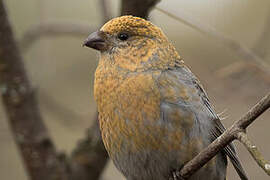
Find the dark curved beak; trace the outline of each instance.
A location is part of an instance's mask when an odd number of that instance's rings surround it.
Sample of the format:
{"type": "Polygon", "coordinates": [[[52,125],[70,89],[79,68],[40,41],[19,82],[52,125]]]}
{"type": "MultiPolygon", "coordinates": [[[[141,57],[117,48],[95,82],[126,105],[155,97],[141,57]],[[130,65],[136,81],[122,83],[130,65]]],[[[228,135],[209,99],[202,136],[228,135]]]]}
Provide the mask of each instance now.
{"type": "Polygon", "coordinates": [[[105,51],[107,47],[107,44],[105,39],[106,37],[105,33],[101,31],[97,31],[95,32],[94,32],[88,36],[86,40],[84,41],[83,46],[87,46],[87,47],[95,49],[101,51],[105,51]]]}

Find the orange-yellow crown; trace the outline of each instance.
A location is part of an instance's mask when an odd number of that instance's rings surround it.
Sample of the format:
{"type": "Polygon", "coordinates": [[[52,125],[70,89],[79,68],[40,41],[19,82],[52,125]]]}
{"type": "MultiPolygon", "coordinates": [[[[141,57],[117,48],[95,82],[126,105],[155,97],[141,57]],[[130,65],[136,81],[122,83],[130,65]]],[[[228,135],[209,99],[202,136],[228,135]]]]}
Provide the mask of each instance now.
{"type": "Polygon", "coordinates": [[[112,35],[116,34],[120,32],[127,32],[135,35],[139,35],[153,37],[163,37],[164,35],[160,28],[154,25],[150,22],[144,19],[138,17],[130,16],[122,16],[113,19],[107,22],[101,29],[101,31],[103,31],[107,33],[112,35]]]}

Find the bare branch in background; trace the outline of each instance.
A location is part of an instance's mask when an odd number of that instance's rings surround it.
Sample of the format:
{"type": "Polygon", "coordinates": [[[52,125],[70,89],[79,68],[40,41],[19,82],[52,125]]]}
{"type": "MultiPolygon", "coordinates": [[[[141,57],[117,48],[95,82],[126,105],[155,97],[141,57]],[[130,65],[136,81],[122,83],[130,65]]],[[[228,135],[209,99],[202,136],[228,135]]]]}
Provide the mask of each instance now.
{"type": "Polygon", "coordinates": [[[165,10],[158,7],[155,7],[155,9],[184,24],[196,30],[197,31],[214,38],[222,43],[238,54],[241,58],[242,59],[258,66],[261,70],[269,75],[270,73],[270,66],[266,63],[258,56],[242,44],[228,37],[227,37],[213,28],[204,24],[197,22],[193,19],[182,14],[180,15],[175,15],[165,10]]]}
{"type": "MultiPolygon", "coordinates": [[[[270,84],[270,81],[269,74],[268,74],[263,71],[261,71],[261,69],[253,63],[249,63],[242,61],[239,61],[232,63],[222,68],[221,68],[215,72],[219,77],[223,78],[228,77],[231,75],[235,75],[238,73],[241,74],[246,73],[248,68],[248,74],[253,72],[257,74],[262,81],[263,82],[266,84],[270,84]]],[[[234,80],[235,80],[235,76],[234,76],[234,80]]],[[[239,80],[238,78],[237,80],[239,80]]]]}
{"type": "Polygon", "coordinates": [[[131,15],[139,17],[146,19],[147,19],[150,11],[160,0],[122,0],[121,9],[121,15],[131,15]]]}
{"type": "Polygon", "coordinates": [[[103,18],[103,21],[102,19],[103,23],[104,23],[111,19],[112,17],[111,8],[109,0],[100,0],[99,3],[100,1],[101,10],[102,14],[101,14],[103,18]]]}
{"type": "Polygon", "coordinates": [[[68,179],[68,175],[65,170],[65,165],[59,161],[54,145],[51,140],[45,125],[41,117],[36,98],[27,76],[20,53],[15,43],[14,38],[2,0],[0,0],[0,40],[0,92],[3,100],[3,104],[8,117],[9,123],[15,140],[23,159],[29,175],[32,180],[54,180],[59,179],[64,180],[68,179]]]}
{"type": "Polygon", "coordinates": [[[59,36],[85,36],[85,37],[98,28],[95,26],[91,26],[86,23],[84,24],[73,23],[57,22],[49,22],[51,23],[47,23],[35,25],[29,28],[29,30],[24,34],[22,38],[19,42],[19,46],[22,52],[24,52],[28,50],[28,49],[31,45],[42,37],[59,36]]]}
{"type": "MultiPolygon", "coordinates": [[[[270,43],[270,10],[266,19],[265,26],[260,36],[252,49],[253,52],[259,57],[263,59],[267,56],[268,51],[270,43]]],[[[217,73],[220,77],[227,77],[230,75],[241,72],[241,70],[244,71],[246,71],[246,69],[255,68],[257,67],[258,71],[259,70],[258,66],[253,66],[256,64],[246,63],[244,64],[242,60],[242,63],[238,61],[233,63],[218,70],[217,73]]],[[[270,82],[269,73],[260,73],[260,76],[265,80],[263,81],[268,83],[270,82]]],[[[265,71],[260,71],[263,72],[265,71]]]]}
{"type": "MultiPolygon", "coordinates": [[[[22,38],[19,42],[19,46],[22,52],[26,52],[32,44],[38,40],[43,37],[60,36],[86,36],[97,29],[98,29],[98,26],[93,26],[87,25],[90,23],[85,23],[63,22],[45,22],[47,23],[43,23],[35,25],[29,28],[24,34],[22,38]]],[[[103,23],[107,22],[112,17],[111,12],[111,8],[109,3],[108,0],[100,0],[101,14],[103,18],[103,23]]],[[[39,8],[43,9],[44,5],[42,3],[39,8]]]]}
{"type": "MultiPolygon", "coordinates": [[[[62,36],[66,35],[71,36],[86,36],[97,29],[99,27],[86,25],[89,23],[82,24],[63,22],[47,22],[30,27],[28,31],[24,34],[22,38],[19,42],[19,46],[22,52],[27,51],[31,45],[42,37],[58,36],[62,36]]],[[[153,7],[160,0],[138,0],[140,1],[132,0],[122,0],[122,9],[121,14],[123,15],[127,14],[141,17],[146,18],[153,7]]],[[[103,19],[103,23],[107,22],[108,20],[112,18],[111,8],[108,0],[101,0],[100,3],[101,10],[103,19]]]]}
{"type": "MultiPolygon", "coordinates": [[[[64,22],[45,22],[47,23],[43,23],[35,25],[29,28],[24,34],[22,38],[19,42],[19,46],[22,52],[23,52],[27,51],[32,44],[38,40],[43,37],[60,36],[86,36],[97,29],[98,29],[98,26],[93,26],[87,25],[90,23],[84,23],[64,22]]],[[[100,0],[101,14],[103,19],[103,23],[107,22],[108,20],[112,18],[112,16],[110,4],[108,0],[100,0]]],[[[40,6],[40,9],[43,9],[44,5],[43,2],[40,6]]],[[[43,14],[40,15],[43,16],[43,14]]]]}
{"type": "Polygon", "coordinates": [[[73,178],[72,179],[76,180],[80,180],[99,179],[107,162],[109,159],[101,138],[100,132],[97,120],[99,119],[96,116],[96,120],[92,126],[92,127],[87,130],[87,134],[85,138],[80,141],[78,145],[75,149],[72,154],[71,161],[73,178]]]}
{"type": "MultiPolygon", "coordinates": [[[[214,141],[206,148],[190,161],[180,170],[179,174],[183,179],[187,179],[193,174],[200,168],[210,160],[221,150],[227,145],[234,140],[243,137],[238,133],[244,133],[249,125],[254,122],[257,117],[258,117],[270,107],[270,93],[263,98],[252,108],[242,117],[237,121],[228,129],[220,136],[214,141]]],[[[256,159],[262,159],[264,158],[257,156],[261,154],[257,154],[253,153],[254,156],[256,156],[256,159]]],[[[264,161],[266,169],[270,167],[269,166],[269,164],[264,161]]],[[[240,139],[241,142],[244,142],[242,138],[242,140],[240,139]]]]}

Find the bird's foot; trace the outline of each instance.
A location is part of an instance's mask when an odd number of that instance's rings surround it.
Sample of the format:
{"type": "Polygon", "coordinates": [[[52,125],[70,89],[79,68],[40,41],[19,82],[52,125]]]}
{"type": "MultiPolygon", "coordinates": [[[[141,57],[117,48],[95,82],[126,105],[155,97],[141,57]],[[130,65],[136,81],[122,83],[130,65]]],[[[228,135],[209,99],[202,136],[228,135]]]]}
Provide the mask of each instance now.
{"type": "Polygon", "coordinates": [[[172,177],[169,178],[169,180],[184,180],[184,179],[180,174],[180,170],[174,170],[172,173],[172,177]]]}

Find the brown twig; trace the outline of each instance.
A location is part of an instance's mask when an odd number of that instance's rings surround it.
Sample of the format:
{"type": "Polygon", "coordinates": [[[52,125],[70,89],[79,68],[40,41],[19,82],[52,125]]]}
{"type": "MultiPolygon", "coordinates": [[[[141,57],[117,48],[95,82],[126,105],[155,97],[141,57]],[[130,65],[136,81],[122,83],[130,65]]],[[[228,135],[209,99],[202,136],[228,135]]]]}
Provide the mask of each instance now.
{"type": "Polygon", "coordinates": [[[237,139],[239,131],[240,132],[245,132],[245,129],[259,116],[270,107],[270,93],[263,98],[251,109],[242,117],[237,121],[228,129],[220,136],[206,148],[184,166],[179,173],[179,174],[183,179],[187,179],[211,159],[221,150],[232,141],[236,139],[237,139]]]}
{"type": "Polygon", "coordinates": [[[51,140],[47,130],[41,117],[36,98],[33,89],[30,84],[18,49],[15,43],[14,37],[7,16],[2,0],[0,0],[0,46],[0,91],[13,135],[16,143],[24,160],[29,175],[32,180],[54,180],[58,179],[64,180],[68,179],[68,174],[65,170],[65,165],[59,160],[54,146],[51,140]]]}
{"type": "Polygon", "coordinates": [[[260,152],[256,146],[248,139],[247,134],[243,132],[239,132],[237,135],[237,139],[243,144],[250,153],[255,161],[256,161],[259,166],[270,176],[270,163],[265,160],[260,152]]]}

